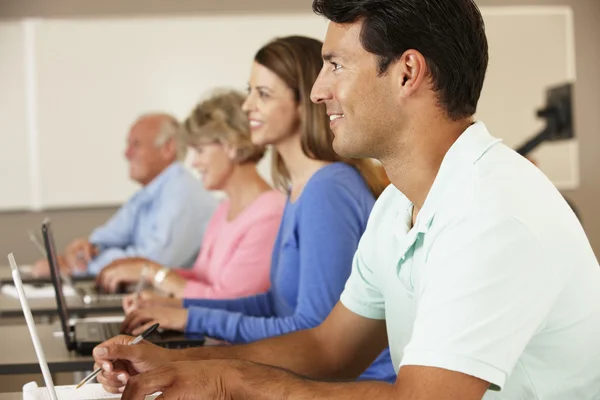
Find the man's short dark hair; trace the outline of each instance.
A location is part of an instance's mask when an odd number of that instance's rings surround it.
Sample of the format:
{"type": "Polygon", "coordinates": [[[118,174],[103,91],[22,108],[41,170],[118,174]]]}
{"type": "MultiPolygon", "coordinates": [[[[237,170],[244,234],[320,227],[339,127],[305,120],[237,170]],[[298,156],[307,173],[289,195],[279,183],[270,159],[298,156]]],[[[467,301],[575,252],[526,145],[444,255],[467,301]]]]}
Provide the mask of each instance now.
{"type": "Polygon", "coordinates": [[[454,120],[472,116],[475,112],[482,88],[488,62],[488,48],[483,19],[479,10],[473,0],[313,0],[313,11],[335,23],[344,24],[362,20],[361,43],[365,50],[379,57],[379,74],[385,74],[391,64],[397,60],[406,50],[413,49],[423,54],[429,68],[434,89],[437,93],[440,104],[454,120]]]}

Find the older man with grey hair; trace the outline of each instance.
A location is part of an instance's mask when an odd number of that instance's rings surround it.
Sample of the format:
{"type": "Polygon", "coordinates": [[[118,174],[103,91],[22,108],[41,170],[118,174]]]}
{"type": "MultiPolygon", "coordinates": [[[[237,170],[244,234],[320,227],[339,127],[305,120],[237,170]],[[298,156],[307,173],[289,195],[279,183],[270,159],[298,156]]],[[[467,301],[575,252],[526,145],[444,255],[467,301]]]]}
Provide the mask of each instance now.
{"type": "MultiPolygon", "coordinates": [[[[179,134],[179,123],[173,116],[163,113],[153,113],[140,116],[130,129],[125,156],[129,163],[129,176],[143,186],[132,198],[127,201],[107,223],[95,229],[87,239],[76,239],[67,246],[62,262],[65,272],[97,274],[100,270],[115,260],[130,257],[145,258],[161,264],[177,267],[191,266],[198,252],[206,225],[217,205],[217,200],[186,170],[181,161],[186,155],[186,144],[179,134]]],[[[47,266],[40,262],[35,270],[39,276],[48,272],[47,266]]]]}

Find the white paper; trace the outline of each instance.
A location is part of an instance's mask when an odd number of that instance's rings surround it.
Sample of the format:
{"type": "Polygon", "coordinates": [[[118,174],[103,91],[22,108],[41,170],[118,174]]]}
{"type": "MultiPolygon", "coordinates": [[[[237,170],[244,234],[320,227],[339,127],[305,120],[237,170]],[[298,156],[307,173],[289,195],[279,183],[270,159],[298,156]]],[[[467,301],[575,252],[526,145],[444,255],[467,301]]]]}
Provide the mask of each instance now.
{"type": "MultiPolygon", "coordinates": [[[[35,286],[30,284],[23,284],[24,288],[25,294],[28,299],[51,299],[55,297],[55,291],[52,285],[35,286]]],[[[1,288],[1,292],[6,295],[14,298],[18,298],[17,289],[13,284],[4,284],[1,288]]],[[[77,294],[74,288],[71,286],[64,285],[63,290],[64,296],[76,296],[77,294]]]]}
{"type": "MultiPolygon", "coordinates": [[[[76,385],[60,386],[56,386],[55,389],[59,400],[82,400],[105,399],[118,399],[122,396],[119,394],[112,394],[105,391],[100,384],[89,383],[76,390],[76,385]]],[[[43,387],[41,388],[37,386],[36,382],[30,382],[23,386],[23,400],[49,400],[50,398],[47,388],[43,387]]]]}
{"type": "MultiPolygon", "coordinates": [[[[76,390],[76,385],[58,386],[55,387],[59,400],[86,400],[109,399],[120,399],[121,395],[119,394],[112,394],[105,391],[99,383],[88,383],[76,390]]],[[[46,388],[44,387],[41,388],[37,386],[36,382],[30,382],[23,386],[23,400],[49,400],[50,397],[46,388]]],[[[150,396],[146,396],[146,400],[153,400],[159,393],[150,396]]]]}
{"type": "Polygon", "coordinates": [[[20,265],[19,268],[20,273],[24,275],[30,275],[33,271],[33,266],[31,265],[20,265]]]}

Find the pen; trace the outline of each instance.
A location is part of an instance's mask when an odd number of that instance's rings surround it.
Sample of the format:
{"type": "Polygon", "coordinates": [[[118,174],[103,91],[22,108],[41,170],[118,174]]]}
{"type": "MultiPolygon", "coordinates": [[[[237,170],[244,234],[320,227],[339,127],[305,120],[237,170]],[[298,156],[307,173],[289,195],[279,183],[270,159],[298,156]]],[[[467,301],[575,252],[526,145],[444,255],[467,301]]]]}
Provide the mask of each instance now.
{"type": "Polygon", "coordinates": [[[148,272],[149,268],[148,264],[146,263],[145,263],[142,270],[140,274],[140,276],[135,289],[135,298],[138,299],[140,298],[141,292],[144,286],[145,282],[145,278],[148,272]]]}
{"type": "MultiPolygon", "coordinates": [[[[137,344],[143,340],[147,337],[159,327],[159,322],[150,327],[141,334],[128,343],[128,345],[133,345],[137,344]]],[[[104,369],[98,368],[89,375],[82,380],[76,387],[77,390],[79,388],[96,377],[104,369]]]]}
{"type": "Polygon", "coordinates": [[[47,253],[44,247],[38,238],[32,230],[28,230],[29,239],[43,256],[43,257],[47,257],[47,253]]]}
{"type": "Polygon", "coordinates": [[[77,264],[76,263],[77,268],[81,271],[83,271],[87,268],[88,262],[86,258],[83,253],[81,251],[76,254],[77,264]]]}

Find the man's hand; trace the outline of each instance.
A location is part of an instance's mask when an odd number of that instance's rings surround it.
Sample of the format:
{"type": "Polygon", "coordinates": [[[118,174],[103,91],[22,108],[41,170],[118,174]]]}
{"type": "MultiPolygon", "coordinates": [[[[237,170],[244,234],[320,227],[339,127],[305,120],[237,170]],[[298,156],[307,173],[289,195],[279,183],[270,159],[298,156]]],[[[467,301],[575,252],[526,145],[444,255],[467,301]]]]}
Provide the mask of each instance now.
{"type": "Polygon", "coordinates": [[[65,253],[65,261],[70,270],[85,271],[89,262],[97,255],[97,248],[86,239],[76,239],[67,246],[65,253]]]}
{"type": "Polygon", "coordinates": [[[151,261],[144,258],[125,258],[116,260],[104,267],[96,279],[97,285],[112,293],[116,292],[119,286],[123,284],[130,284],[138,282],[145,265],[150,269],[144,279],[148,282],[152,279],[161,266],[151,261]]]}
{"type": "Polygon", "coordinates": [[[269,369],[259,365],[239,360],[212,360],[208,361],[182,362],[169,363],[151,371],[132,377],[128,382],[121,399],[144,399],[145,395],[161,392],[163,397],[169,399],[192,399],[205,400],[234,398],[237,384],[241,383],[244,370],[255,368],[260,369],[269,369]]]}
{"type": "MultiPolygon", "coordinates": [[[[50,268],[47,259],[40,259],[34,263],[32,269],[32,273],[33,277],[39,278],[44,277],[50,277],[50,268]]],[[[62,256],[58,256],[58,261],[60,270],[63,274],[70,275],[71,271],[67,266],[65,261],[62,256]]]]}
{"type": "Polygon", "coordinates": [[[187,323],[188,309],[179,309],[163,307],[155,307],[153,308],[145,308],[137,310],[129,314],[124,321],[121,327],[122,332],[126,332],[135,335],[140,334],[155,323],[159,323],[161,328],[174,330],[183,332],[187,323]]]}
{"type": "Polygon", "coordinates": [[[430,367],[403,367],[395,385],[379,381],[345,382],[340,383],[322,382],[304,378],[282,369],[242,360],[211,360],[209,361],[173,362],[132,377],[128,381],[122,397],[123,400],[143,400],[146,395],[161,392],[165,399],[210,400],[233,399],[241,398],[251,400],[287,399],[292,400],[296,399],[361,400],[365,399],[380,400],[388,399],[451,400],[455,399],[468,400],[481,400],[490,383],[461,373],[430,367]]]}
{"type": "Polygon", "coordinates": [[[100,344],[93,350],[93,356],[95,361],[94,370],[102,366],[103,372],[97,376],[98,382],[102,384],[104,389],[112,393],[119,393],[125,385],[130,377],[159,367],[169,362],[174,361],[174,352],[152,344],[146,341],[143,341],[135,345],[128,345],[134,338],[129,336],[121,335],[100,344]]]}
{"type": "Polygon", "coordinates": [[[48,277],[50,274],[50,270],[48,261],[45,259],[40,259],[33,264],[32,269],[32,275],[35,277],[48,277]]]}
{"type": "Polygon", "coordinates": [[[146,396],[160,391],[165,399],[208,400],[237,399],[257,400],[284,399],[339,399],[350,400],[367,399],[380,400],[393,398],[394,389],[391,384],[382,382],[344,383],[325,383],[306,379],[283,369],[242,360],[206,360],[208,361],[176,362],[166,364],[158,368],[132,377],[128,381],[121,400],[143,400],[146,396]]]}
{"type": "Polygon", "coordinates": [[[122,306],[125,313],[127,315],[136,310],[145,308],[160,307],[164,307],[183,308],[183,299],[168,297],[155,292],[146,290],[141,292],[139,296],[135,294],[130,294],[124,297],[122,301],[122,306]]]}

